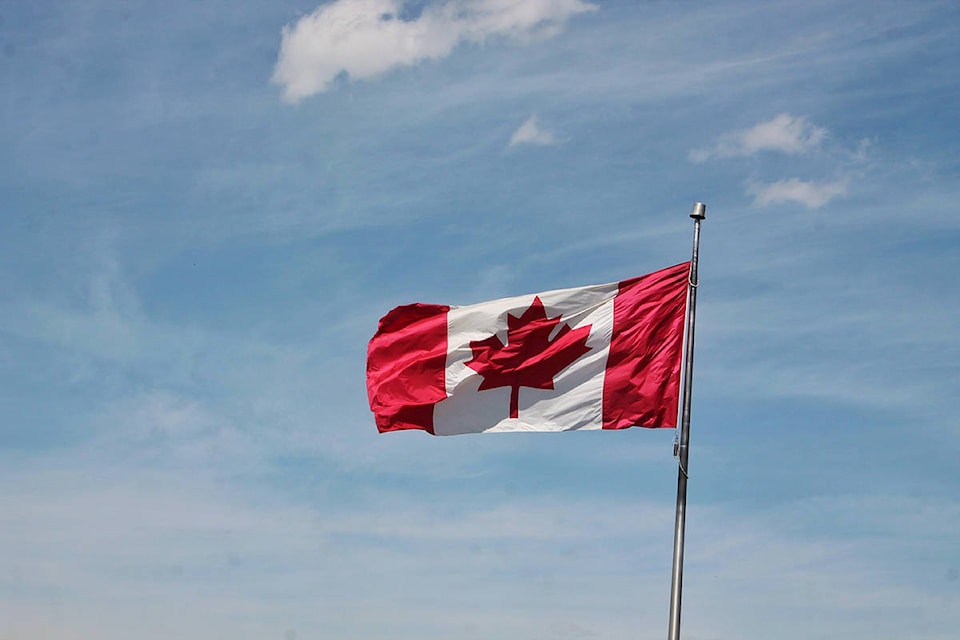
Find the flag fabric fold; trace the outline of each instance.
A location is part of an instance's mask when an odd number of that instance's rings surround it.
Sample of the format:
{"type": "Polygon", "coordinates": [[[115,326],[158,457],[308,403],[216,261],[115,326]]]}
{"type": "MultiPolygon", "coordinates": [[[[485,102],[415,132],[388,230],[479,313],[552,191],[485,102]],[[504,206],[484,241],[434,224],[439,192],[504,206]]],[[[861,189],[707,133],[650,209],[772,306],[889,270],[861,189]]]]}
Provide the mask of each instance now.
{"type": "Polygon", "coordinates": [[[397,307],[384,316],[368,346],[367,383],[369,401],[380,432],[420,428],[434,435],[513,431],[560,431],[584,429],[675,428],[677,421],[689,264],[685,263],[620,282],[530,294],[460,307],[419,303],[397,307]]]}

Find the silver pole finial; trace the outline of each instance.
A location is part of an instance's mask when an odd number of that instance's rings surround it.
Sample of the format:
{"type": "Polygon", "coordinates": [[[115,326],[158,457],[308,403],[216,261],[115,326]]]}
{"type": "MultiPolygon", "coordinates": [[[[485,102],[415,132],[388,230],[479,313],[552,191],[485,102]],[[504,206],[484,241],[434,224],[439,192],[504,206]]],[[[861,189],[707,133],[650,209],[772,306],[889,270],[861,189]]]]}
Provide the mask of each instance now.
{"type": "Polygon", "coordinates": [[[696,219],[701,220],[705,219],[706,205],[701,202],[696,202],[690,214],[690,217],[696,219]]]}

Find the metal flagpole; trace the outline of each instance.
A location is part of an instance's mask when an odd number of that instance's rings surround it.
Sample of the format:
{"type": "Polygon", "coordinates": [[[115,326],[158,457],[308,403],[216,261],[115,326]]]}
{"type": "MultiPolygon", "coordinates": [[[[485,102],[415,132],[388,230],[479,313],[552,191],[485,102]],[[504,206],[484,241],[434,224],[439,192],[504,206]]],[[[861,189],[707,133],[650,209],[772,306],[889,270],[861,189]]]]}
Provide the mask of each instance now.
{"type": "Polygon", "coordinates": [[[693,363],[695,316],[698,279],[698,262],[699,240],[701,221],[705,218],[706,204],[696,202],[690,215],[694,220],[694,230],[692,256],[688,284],[688,302],[686,320],[686,333],[681,429],[678,451],[679,464],[673,562],[668,640],[680,640],[680,621],[687,485],[688,475],[689,434],[693,373],[693,363]]]}

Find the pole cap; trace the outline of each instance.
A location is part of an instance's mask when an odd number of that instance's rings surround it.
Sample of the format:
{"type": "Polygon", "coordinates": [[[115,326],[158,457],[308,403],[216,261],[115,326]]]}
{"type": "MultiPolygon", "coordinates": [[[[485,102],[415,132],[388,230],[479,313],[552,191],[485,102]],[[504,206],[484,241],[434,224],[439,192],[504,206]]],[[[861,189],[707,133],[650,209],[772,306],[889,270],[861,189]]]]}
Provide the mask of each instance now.
{"type": "Polygon", "coordinates": [[[701,202],[696,202],[693,206],[693,208],[690,214],[690,217],[696,219],[701,220],[705,219],[706,205],[701,202]]]}

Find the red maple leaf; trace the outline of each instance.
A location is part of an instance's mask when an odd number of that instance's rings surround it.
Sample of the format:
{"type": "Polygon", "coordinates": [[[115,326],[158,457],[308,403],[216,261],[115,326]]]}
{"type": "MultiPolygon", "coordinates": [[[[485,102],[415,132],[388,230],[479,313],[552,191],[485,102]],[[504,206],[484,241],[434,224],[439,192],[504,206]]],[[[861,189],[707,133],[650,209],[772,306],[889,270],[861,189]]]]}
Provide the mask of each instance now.
{"type": "Polygon", "coordinates": [[[544,307],[539,297],[535,297],[530,307],[519,317],[508,314],[507,321],[508,332],[506,345],[495,335],[483,340],[469,342],[474,357],[465,364],[484,376],[479,391],[507,386],[511,387],[510,408],[510,418],[518,418],[519,388],[523,386],[540,389],[553,389],[553,377],[590,350],[586,343],[590,333],[591,325],[573,329],[564,323],[551,341],[550,335],[560,323],[561,316],[547,318],[544,307]]]}

